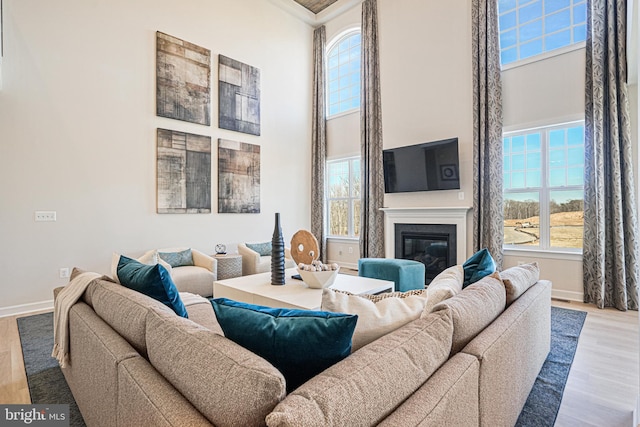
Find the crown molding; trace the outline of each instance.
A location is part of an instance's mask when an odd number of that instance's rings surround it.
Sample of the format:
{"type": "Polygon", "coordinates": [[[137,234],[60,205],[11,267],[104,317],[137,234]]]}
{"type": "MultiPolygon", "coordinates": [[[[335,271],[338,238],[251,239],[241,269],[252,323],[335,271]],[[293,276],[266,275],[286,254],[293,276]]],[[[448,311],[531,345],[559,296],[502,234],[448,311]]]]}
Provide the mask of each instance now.
{"type": "Polygon", "coordinates": [[[316,27],[322,25],[350,9],[360,4],[363,0],[339,0],[331,5],[321,12],[316,15],[304,7],[292,0],[268,0],[272,3],[313,27],[316,27]]]}

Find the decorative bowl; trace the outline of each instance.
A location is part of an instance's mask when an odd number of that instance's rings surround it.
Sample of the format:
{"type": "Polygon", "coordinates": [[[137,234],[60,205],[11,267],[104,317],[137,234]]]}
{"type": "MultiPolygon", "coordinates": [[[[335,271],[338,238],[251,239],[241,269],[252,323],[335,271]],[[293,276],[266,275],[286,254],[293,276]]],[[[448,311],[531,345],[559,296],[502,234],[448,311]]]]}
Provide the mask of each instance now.
{"type": "Polygon", "coordinates": [[[334,282],[339,271],[339,268],[335,270],[321,271],[312,272],[310,271],[305,271],[298,268],[298,271],[304,282],[309,288],[319,289],[331,286],[334,282]]]}

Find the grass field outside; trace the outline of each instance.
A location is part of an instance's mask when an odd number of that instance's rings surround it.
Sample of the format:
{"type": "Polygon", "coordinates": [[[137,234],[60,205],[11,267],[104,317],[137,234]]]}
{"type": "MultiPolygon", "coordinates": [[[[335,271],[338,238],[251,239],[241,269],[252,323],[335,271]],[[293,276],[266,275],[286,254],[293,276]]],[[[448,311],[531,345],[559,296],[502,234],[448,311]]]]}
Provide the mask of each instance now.
{"type": "MultiPolygon", "coordinates": [[[[577,212],[563,212],[552,214],[550,217],[551,228],[550,233],[550,242],[552,247],[575,248],[583,248],[583,211],[577,212]]],[[[515,245],[538,246],[540,233],[539,228],[540,220],[538,216],[522,219],[506,219],[504,222],[504,244],[515,245]]]]}

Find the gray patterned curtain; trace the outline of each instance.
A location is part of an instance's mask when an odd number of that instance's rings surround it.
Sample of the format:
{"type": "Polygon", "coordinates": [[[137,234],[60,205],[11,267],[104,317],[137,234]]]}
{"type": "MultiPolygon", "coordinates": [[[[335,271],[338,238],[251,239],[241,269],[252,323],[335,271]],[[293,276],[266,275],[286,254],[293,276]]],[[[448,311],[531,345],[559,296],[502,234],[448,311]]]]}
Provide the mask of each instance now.
{"type": "Polygon", "coordinates": [[[324,218],[325,188],[326,146],[326,110],[325,101],[326,97],[325,80],[325,66],[326,30],[324,25],[314,30],[314,47],[313,52],[314,66],[313,89],[312,158],[311,218],[311,233],[317,238],[322,262],[326,262],[326,239],[324,218]]]}
{"type": "Polygon", "coordinates": [[[501,268],[503,249],[503,172],[502,125],[502,97],[497,0],[472,0],[473,82],[474,93],[473,126],[473,152],[474,172],[473,201],[474,247],[475,251],[485,248],[489,250],[498,267],[501,268]]]}
{"type": "Polygon", "coordinates": [[[614,307],[620,310],[638,310],[638,234],[633,172],[628,96],[626,84],[626,0],[592,0],[588,3],[586,56],[585,167],[584,232],[583,261],[584,302],[596,304],[599,308],[614,307]]]}
{"type": "Polygon", "coordinates": [[[377,16],[377,0],[365,0],[362,4],[362,41],[361,80],[361,200],[360,257],[384,257],[384,221],[383,214],[379,209],[383,207],[384,199],[384,186],[382,152],[383,146],[382,129],[381,97],[379,67],[377,16]]]}

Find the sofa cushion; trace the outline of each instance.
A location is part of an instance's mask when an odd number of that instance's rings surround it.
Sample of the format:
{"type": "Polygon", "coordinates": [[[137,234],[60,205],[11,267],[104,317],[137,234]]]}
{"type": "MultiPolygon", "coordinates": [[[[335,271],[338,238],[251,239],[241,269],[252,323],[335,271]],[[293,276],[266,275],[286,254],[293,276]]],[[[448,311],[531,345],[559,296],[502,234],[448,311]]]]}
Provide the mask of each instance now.
{"type": "Polygon", "coordinates": [[[536,283],[539,279],[539,270],[537,262],[515,266],[501,272],[500,271],[500,276],[503,281],[506,291],[506,303],[509,305],[523,294],[528,289],[536,283]]]}
{"type": "Polygon", "coordinates": [[[429,289],[449,288],[455,295],[462,290],[464,279],[464,270],[462,265],[455,265],[445,269],[436,276],[430,283],[426,289],[429,289]]]}
{"type": "Polygon", "coordinates": [[[443,301],[458,294],[462,289],[464,278],[464,271],[462,265],[455,265],[440,272],[430,283],[427,288],[428,300],[422,315],[425,316],[431,312],[434,306],[443,301]]]}
{"type": "Polygon", "coordinates": [[[377,426],[379,427],[418,426],[422,427],[431,426],[446,427],[479,426],[479,398],[478,394],[479,384],[479,362],[476,357],[463,353],[457,353],[430,377],[427,382],[408,398],[405,402],[377,426]]]}
{"type": "Polygon", "coordinates": [[[316,376],[287,396],[267,417],[267,425],[271,427],[300,426],[364,426],[375,425],[381,421],[410,396],[447,360],[451,345],[453,326],[449,311],[443,310],[412,322],[362,348],[347,358],[316,376]]]}
{"type": "Polygon", "coordinates": [[[99,280],[91,283],[85,294],[84,298],[93,308],[97,315],[101,318],[130,343],[142,356],[146,355],[146,342],[145,333],[147,312],[153,307],[159,310],[163,310],[170,314],[176,316],[169,308],[160,302],[140,293],[115,283],[99,280]]]}
{"type": "Polygon", "coordinates": [[[365,345],[419,317],[422,313],[427,303],[427,289],[404,292],[385,293],[377,295],[356,295],[342,291],[335,291],[328,288],[323,289],[321,309],[332,312],[353,314],[358,316],[357,322],[353,336],[352,351],[356,351],[365,345]]]}
{"type": "Polygon", "coordinates": [[[293,390],[315,375],[341,360],[350,354],[352,337],[358,316],[339,313],[267,307],[234,301],[223,298],[211,300],[217,319],[226,337],[261,356],[274,365],[285,377],[288,391],[293,390]]]}
{"type": "Polygon", "coordinates": [[[498,273],[494,273],[469,286],[455,296],[436,305],[433,310],[450,310],[452,315],[454,328],[451,355],[455,354],[468,344],[471,340],[503,312],[506,306],[506,293],[502,282],[498,273]]]}
{"type": "Polygon", "coordinates": [[[270,242],[265,242],[261,243],[245,243],[246,246],[250,249],[256,252],[261,256],[271,256],[272,254],[272,243],[270,242]]]}
{"type": "Polygon", "coordinates": [[[496,265],[487,248],[484,248],[473,255],[468,259],[467,259],[463,265],[464,273],[464,277],[463,288],[464,288],[488,275],[493,274],[496,270],[496,265]]]}
{"type": "Polygon", "coordinates": [[[203,297],[199,295],[185,292],[180,292],[181,298],[189,315],[188,319],[220,335],[224,335],[215,315],[215,313],[209,299],[203,297]]]}
{"type": "Polygon", "coordinates": [[[211,423],[198,411],[166,380],[143,358],[138,356],[124,360],[117,365],[118,379],[117,394],[118,398],[116,414],[118,422],[111,425],[126,426],[142,426],[165,427],[190,426],[205,426],[211,423]]]}
{"type": "Polygon", "coordinates": [[[171,252],[158,252],[158,257],[168,263],[172,268],[186,266],[194,266],[192,251],[190,248],[181,251],[171,252]]]}
{"type": "Polygon", "coordinates": [[[212,423],[217,426],[257,426],[264,425],[266,416],[286,394],[285,380],[281,373],[264,359],[231,341],[188,320],[153,309],[148,313],[146,335],[147,339],[148,359],[155,368],[212,423]]]}
{"type": "Polygon", "coordinates": [[[136,260],[124,256],[120,256],[117,269],[117,275],[121,284],[126,287],[144,294],[161,302],[169,307],[178,315],[182,317],[188,317],[187,312],[181,300],[177,289],[170,275],[165,268],[158,264],[152,265],[143,264],[136,260]]]}
{"type": "Polygon", "coordinates": [[[215,275],[210,271],[208,269],[196,266],[181,266],[183,267],[173,268],[171,276],[173,281],[180,292],[188,292],[200,295],[205,297],[209,297],[213,296],[213,284],[215,280],[215,275]]]}

